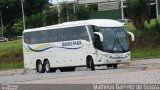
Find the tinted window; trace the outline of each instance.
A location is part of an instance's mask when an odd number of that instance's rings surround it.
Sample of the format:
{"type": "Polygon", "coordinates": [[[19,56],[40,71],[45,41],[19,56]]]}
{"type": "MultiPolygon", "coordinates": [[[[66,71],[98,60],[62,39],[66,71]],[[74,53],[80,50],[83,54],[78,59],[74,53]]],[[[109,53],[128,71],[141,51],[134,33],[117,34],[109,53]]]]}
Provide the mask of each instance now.
{"type": "Polygon", "coordinates": [[[94,33],[93,26],[88,26],[90,35],[91,35],[92,41],[94,38],[94,33]]]}
{"type": "Polygon", "coordinates": [[[23,35],[24,39],[24,42],[29,44],[31,39],[30,38],[30,33],[24,33],[24,37],[23,35]]]}
{"type": "Polygon", "coordinates": [[[39,31],[31,32],[24,33],[24,42],[28,44],[35,44],[42,43],[55,42],[64,41],[77,40],[84,39],[82,40],[87,40],[89,39],[88,36],[86,29],[86,27],[84,26],[78,26],[80,27],[75,27],[65,28],[50,30],[39,31]]]}

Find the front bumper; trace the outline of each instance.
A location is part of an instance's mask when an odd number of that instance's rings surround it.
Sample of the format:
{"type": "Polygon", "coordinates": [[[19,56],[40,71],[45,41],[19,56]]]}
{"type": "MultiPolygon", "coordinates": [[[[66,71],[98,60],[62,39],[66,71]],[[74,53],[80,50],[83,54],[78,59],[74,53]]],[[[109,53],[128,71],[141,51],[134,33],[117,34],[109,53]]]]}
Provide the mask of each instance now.
{"type": "Polygon", "coordinates": [[[109,53],[101,53],[97,59],[95,63],[95,65],[99,65],[110,64],[121,64],[130,63],[130,52],[125,52],[127,53],[116,53],[118,54],[114,53],[113,54],[109,53]]]}

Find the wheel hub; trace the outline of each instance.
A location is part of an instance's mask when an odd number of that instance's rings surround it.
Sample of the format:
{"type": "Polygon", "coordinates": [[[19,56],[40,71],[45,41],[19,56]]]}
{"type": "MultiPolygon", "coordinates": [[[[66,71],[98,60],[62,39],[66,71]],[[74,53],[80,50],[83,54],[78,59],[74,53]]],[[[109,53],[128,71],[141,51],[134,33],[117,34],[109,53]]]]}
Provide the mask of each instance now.
{"type": "Polygon", "coordinates": [[[49,64],[47,62],[46,67],[46,71],[49,71],[49,64]]]}
{"type": "Polygon", "coordinates": [[[38,66],[38,70],[41,71],[42,69],[42,65],[40,63],[38,66]]]}

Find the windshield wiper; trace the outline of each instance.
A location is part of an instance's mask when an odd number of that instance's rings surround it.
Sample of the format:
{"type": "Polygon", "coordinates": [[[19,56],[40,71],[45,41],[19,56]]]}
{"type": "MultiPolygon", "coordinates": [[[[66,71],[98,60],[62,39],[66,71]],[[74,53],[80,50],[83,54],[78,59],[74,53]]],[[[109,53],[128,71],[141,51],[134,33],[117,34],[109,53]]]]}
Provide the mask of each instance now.
{"type": "Polygon", "coordinates": [[[116,34],[116,31],[114,31],[115,36],[114,40],[114,44],[112,50],[113,50],[115,46],[116,46],[118,50],[116,51],[121,52],[125,51],[124,47],[122,45],[119,40],[119,39],[116,34]],[[121,47],[122,50],[120,50],[121,47]],[[120,49],[119,47],[120,45],[120,49]]]}
{"type": "Polygon", "coordinates": [[[116,36],[115,31],[113,31],[114,33],[114,43],[112,49],[113,52],[117,52],[113,50],[116,45],[117,48],[116,40],[116,36]]]}
{"type": "Polygon", "coordinates": [[[120,44],[120,48],[121,47],[123,51],[125,51],[124,47],[122,45],[119,40],[119,38],[116,38],[118,43],[119,46],[120,44]]]}

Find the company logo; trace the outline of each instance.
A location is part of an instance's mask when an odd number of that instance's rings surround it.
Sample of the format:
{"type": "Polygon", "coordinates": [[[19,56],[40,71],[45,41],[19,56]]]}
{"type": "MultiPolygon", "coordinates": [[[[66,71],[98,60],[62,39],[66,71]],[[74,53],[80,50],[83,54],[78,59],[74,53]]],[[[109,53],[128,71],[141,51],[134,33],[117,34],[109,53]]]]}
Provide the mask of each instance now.
{"type": "Polygon", "coordinates": [[[81,41],[72,41],[68,42],[62,42],[62,46],[64,47],[69,46],[81,45],[82,44],[81,41]]]}
{"type": "Polygon", "coordinates": [[[26,44],[24,45],[23,46],[25,52],[40,52],[45,51],[49,49],[54,48],[68,49],[73,49],[71,50],[76,49],[78,49],[83,47],[84,45],[83,46],[81,41],[71,41],[69,42],[62,42],[62,46],[50,44],[44,44],[37,46],[30,46],[26,44]]]}

